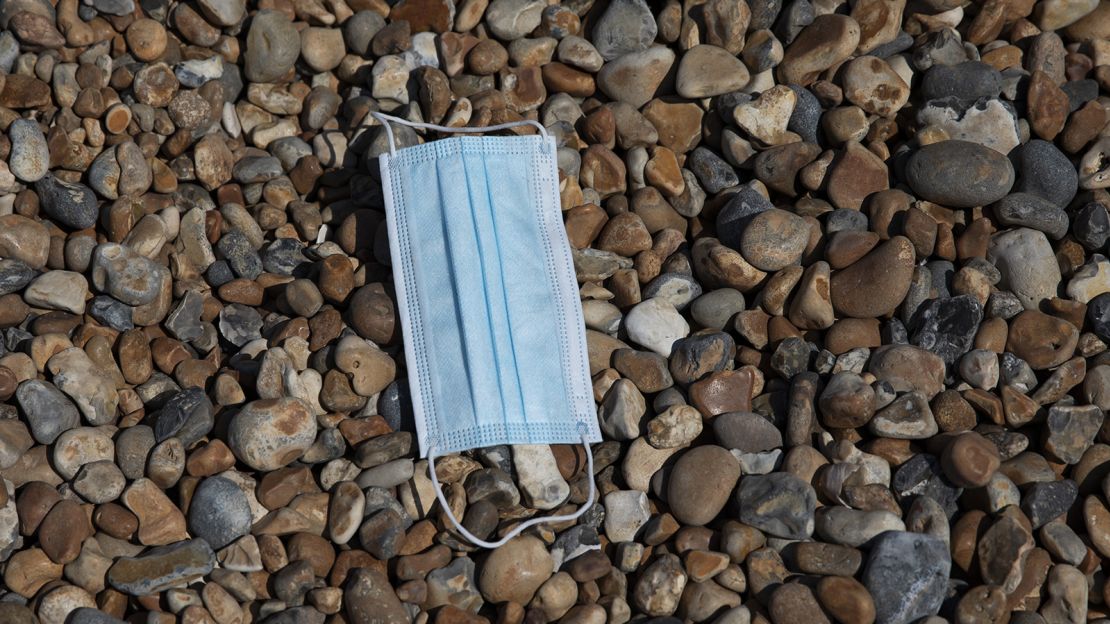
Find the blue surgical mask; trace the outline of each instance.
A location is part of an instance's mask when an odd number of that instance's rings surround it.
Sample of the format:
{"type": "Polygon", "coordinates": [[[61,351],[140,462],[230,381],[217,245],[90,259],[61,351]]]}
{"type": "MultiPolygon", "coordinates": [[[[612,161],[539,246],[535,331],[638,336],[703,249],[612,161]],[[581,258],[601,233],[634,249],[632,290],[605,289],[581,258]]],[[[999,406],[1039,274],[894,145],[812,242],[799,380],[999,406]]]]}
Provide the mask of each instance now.
{"type": "MultiPolygon", "coordinates": [[[[560,209],[555,142],[538,123],[529,121],[486,128],[449,128],[411,122],[375,113],[389,139],[389,153],[379,157],[396,291],[420,453],[433,463],[436,455],[500,444],[586,443],[602,441],[594,405],[578,287],[560,209]],[[540,136],[455,137],[397,150],[390,123],[455,132],[485,132],[528,123],[539,128],[540,136]]],[[[463,533],[475,543],[490,547],[496,546],[463,533]]],[[[445,511],[449,507],[436,486],[445,511]]]]}

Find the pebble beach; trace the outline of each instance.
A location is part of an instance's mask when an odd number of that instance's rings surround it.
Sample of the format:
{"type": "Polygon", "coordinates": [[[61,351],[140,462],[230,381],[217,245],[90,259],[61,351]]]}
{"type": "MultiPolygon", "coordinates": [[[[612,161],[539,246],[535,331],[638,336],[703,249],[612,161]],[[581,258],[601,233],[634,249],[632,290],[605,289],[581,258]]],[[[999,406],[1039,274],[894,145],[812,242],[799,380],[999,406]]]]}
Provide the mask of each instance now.
{"type": "MultiPolygon", "coordinates": [[[[1110,622],[1110,348],[1110,0],[0,0],[0,624],[1077,624],[1110,622]],[[578,520],[537,526],[492,551],[474,546],[452,528],[419,454],[377,157],[390,148],[375,113],[457,128],[537,120],[556,141],[560,207],[579,289],[601,442],[592,445],[593,474],[581,445],[490,446],[438,458],[434,467],[452,514],[473,534],[492,541],[530,518],[588,509],[578,520]]],[[[394,125],[399,149],[452,136],[394,125]]]]}

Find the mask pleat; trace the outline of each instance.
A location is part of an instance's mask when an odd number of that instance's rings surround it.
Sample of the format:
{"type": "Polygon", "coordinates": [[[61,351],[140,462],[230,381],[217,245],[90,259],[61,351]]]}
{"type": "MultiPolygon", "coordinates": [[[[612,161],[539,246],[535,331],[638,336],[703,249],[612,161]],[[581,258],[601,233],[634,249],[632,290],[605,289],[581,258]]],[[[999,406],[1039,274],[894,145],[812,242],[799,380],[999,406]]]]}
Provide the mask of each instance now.
{"type": "Polygon", "coordinates": [[[509,321],[516,351],[526,356],[520,360],[519,392],[530,422],[529,433],[538,433],[548,424],[563,422],[568,418],[564,363],[560,357],[565,336],[559,335],[557,319],[558,310],[548,262],[554,241],[546,240],[540,227],[537,197],[538,164],[532,153],[486,157],[483,175],[490,183],[493,226],[497,231],[505,285],[503,292],[507,309],[511,311],[509,321]]]}
{"type": "Polygon", "coordinates": [[[490,323],[491,338],[497,358],[496,367],[501,398],[504,409],[501,416],[507,431],[513,422],[523,430],[527,430],[528,414],[520,389],[522,384],[517,348],[515,344],[512,329],[512,315],[507,298],[504,260],[500,245],[501,236],[494,218],[496,206],[490,175],[487,165],[489,155],[468,153],[464,155],[471,205],[475,210],[476,233],[480,241],[490,323]]]}
{"type": "Polygon", "coordinates": [[[448,154],[441,154],[436,163],[441,210],[440,225],[446,244],[449,274],[454,297],[454,310],[457,326],[462,335],[462,350],[471,401],[472,414],[470,419],[453,419],[451,423],[472,430],[483,422],[482,413],[500,414],[503,410],[498,383],[490,368],[497,360],[489,324],[489,309],[482,266],[483,260],[474,218],[475,212],[470,195],[460,183],[465,183],[467,176],[461,156],[456,150],[448,154]]]}

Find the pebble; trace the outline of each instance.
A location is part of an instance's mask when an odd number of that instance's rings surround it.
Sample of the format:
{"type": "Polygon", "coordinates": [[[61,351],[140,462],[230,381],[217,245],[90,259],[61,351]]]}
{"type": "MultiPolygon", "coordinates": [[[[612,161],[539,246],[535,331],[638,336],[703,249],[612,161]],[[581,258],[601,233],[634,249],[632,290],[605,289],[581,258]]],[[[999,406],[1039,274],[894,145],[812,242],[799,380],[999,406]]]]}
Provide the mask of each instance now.
{"type": "Polygon", "coordinates": [[[11,123],[8,132],[11,143],[11,150],[8,163],[11,174],[21,181],[27,183],[37,182],[49,173],[50,156],[46,138],[38,124],[32,120],[17,119],[11,123]]]}
{"type": "Polygon", "coordinates": [[[47,174],[35,182],[35,190],[39,197],[40,205],[45,214],[67,228],[77,230],[91,227],[95,224],[98,214],[97,203],[94,192],[83,184],[66,182],[59,179],[52,174],[47,174]]]}
{"type": "Polygon", "coordinates": [[[739,520],[772,536],[788,539],[806,539],[814,532],[816,494],[809,484],[787,473],[773,473],[766,475],[749,475],[741,478],[736,498],[740,511],[739,520]]]}
{"type": "Polygon", "coordinates": [[[1044,300],[1054,296],[1062,278],[1057,264],[1048,265],[1040,261],[1053,256],[1051,245],[1042,232],[1026,228],[1019,228],[1001,233],[992,237],[988,253],[988,257],[999,270],[1002,280],[999,285],[1010,290],[1021,302],[1027,310],[1036,310],[1044,300]]]}
{"type": "Polygon", "coordinates": [[[215,553],[204,540],[193,539],[151,549],[136,557],[120,557],[107,571],[107,582],[115,589],[123,593],[135,596],[143,596],[159,592],[174,586],[203,576],[212,571],[216,561],[215,553]]]}
{"type": "MultiPolygon", "coordinates": [[[[1101,413],[1110,405],[1104,350],[1110,334],[1107,269],[1106,2],[902,3],[663,2],[547,3],[538,0],[264,3],[11,0],[0,7],[0,110],[9,111],[0,148],[0,511],[4,622],[390,622],[724,622],[1087,621],[1102,617],[1103,578],[1095,559],[1110,553],[1101,413]],[[470,545],[445,522],[417,444],[419,406],[409,390],[403,294],[396,292],[381,183],[371,160],[388,146],[370,111],[449,127],[477,127],[534,118],[554,137],[559,200],[580,298],[601,440],[592,443],[594,475],[578,446],[538,440],[449,454],[435,462],[447,503],[471,532],[495,540],[529,519],[584,510],[579,519],[539,525],[492,553],[470,545]]],[[[451,133],[395,125],[399,145],[411,147],[451,133]]]]}
{"type": "Polygon", "coordinates": [[[740,465],[734,456],[722,447],[706,445],[697,447],[681,455],[671,470],[667,488],[669,494],[668,501],[672,514],[681,522],[695,526],[707,524],[723,510],[740,475],[740,465]]]}
{"type": "Polygon", "coordinates": [[[907,162],[905,176],[907,182],[913,190],[927,200],[956,208],[968,208],[985,205],[999,200],[1012,189],[1015,178],[1014,169],[1010,161],[994,150],[972,142],[956,140],[948,140],[924,146],[914,153],[907,162]],[[960,184],[954,183],[959,178],[960,184]]]}
{"type": "Polygon", "coordinates": [[[863,583],[874,599],[877,622],[911,622],[937,613],[944,598],[952,564],[947,545],[939,539],[928,535],[898,531],[891,531],[879,536],[871,549],[863,575],[863,583]]]}
{"type": "Polygon", "coordinates": [[[519,536],[492,551],[484,563],[479,573],[478,584],[483,596],[495,603],[510,601],[526,605],[533,597],[538,589],[552,574],[552,560],[546,548],[539,539],[531,536],[519,536]]]}
{"type": "Polygon", "coordinates": [[[234,482],[219,476],[205,478],[197,487],[189,504],[188,525],[191,533],[207,542],[214,549],[219,550],[249,532],[252,521],[250,506],[245,494],[234,482]]]}
{"type": "Polygon", "coordinates": [[[228,435],[228,445],[240,460],[257,470],[269,471],[283,467],[301,456],[315,440],[316,428],[315,418],[309,406],[300,399],[292,398],[258,400],[249,403],[236,413],[229,426],[228,435]]]}

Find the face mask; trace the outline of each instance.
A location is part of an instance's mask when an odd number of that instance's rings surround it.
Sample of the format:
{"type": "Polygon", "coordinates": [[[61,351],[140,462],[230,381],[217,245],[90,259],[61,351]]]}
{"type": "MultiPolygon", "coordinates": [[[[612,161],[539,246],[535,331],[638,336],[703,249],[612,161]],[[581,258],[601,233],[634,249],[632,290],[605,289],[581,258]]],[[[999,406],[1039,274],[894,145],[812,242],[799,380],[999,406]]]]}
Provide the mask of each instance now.
{"type": "Polygon", "coordinates": [[[390,153],[379,156],[395,285],[420,453],[429,459],[430,472],[440,503],[460,533],[476,544],[492,549],[535,523],[576,519],[593,503],[594,492],[589,442],[601,442],[592,390],[578,289],[560,209],[555,142],[538,122],[528,121],[483,128],[452,128],[412,122],[374,112],[387,134],[390,153]],[[575,514],[536,519],[521,524],[499,542],[485,542],[468,533],[452,516],[434,472],[436,455],[501,444],[584,443],[591,477],[589,500],[575,514]],[[390,123],[454,132],[487,132],[525,124],[537,126],[541,136],[455,137],[397,150],[390,123]]]}

